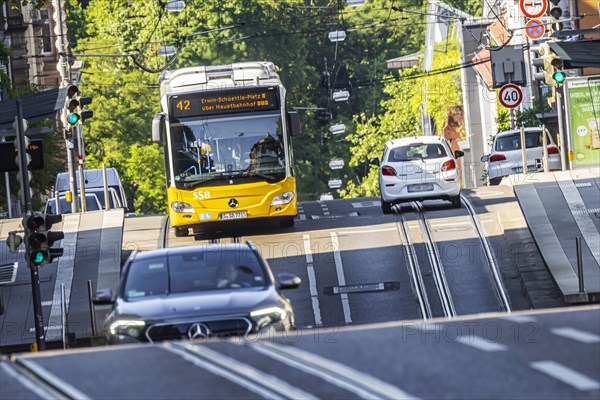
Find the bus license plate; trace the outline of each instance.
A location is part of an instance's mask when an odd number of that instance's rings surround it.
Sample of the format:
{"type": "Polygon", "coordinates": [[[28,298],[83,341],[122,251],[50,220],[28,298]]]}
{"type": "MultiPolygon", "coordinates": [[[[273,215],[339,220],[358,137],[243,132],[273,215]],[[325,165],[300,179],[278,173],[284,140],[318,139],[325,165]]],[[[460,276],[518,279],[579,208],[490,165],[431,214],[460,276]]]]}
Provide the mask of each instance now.
{"type": "Polygon", "coordinates": [[[239,212],[222,213],[218,216],[222,220],[236,219],[240,219],[247,218],[247,211],[241,211],[239,212]]]}
{"type": "Polygon", "coordinates": [[[433,184],[429,183],[425,184],[417,184],[409,185],[408,188],[408,192],[413,192],[428,191],[432,191],[433,189],[433,184]]]}

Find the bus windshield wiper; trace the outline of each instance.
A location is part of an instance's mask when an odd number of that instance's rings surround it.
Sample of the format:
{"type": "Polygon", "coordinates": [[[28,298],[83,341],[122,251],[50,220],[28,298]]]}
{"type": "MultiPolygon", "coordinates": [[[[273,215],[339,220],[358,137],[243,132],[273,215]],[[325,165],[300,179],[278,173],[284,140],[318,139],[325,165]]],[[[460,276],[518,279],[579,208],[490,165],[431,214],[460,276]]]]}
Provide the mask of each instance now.
{"type": "Polygon", "coordinates": [[[239,176],[242,173],[239,171],[227,171],[229,172],[224,172],[216,176],[213,176],[209,178],[205,179],[196,180],[184,183],[184,188],[189,189],[204,185],[204,184],[217,181],[229,179],[239,176]]]}
{"type": "Polygon", "coordinates": [[[281,173],[271,175],[259,172],[249,172],[245,174],[244,173],[244,177],[252,178],[255,177],[264,179],[267,181],[276,182],[278,179],[277,175],[281,175],[281,173]]]}

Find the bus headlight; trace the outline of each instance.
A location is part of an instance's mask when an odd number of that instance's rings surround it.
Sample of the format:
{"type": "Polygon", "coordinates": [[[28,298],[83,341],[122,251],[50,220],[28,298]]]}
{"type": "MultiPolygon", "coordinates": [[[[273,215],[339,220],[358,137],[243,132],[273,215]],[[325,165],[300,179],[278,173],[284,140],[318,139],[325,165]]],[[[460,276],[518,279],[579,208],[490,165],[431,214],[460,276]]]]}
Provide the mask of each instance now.
{"type": "Polygon", "coordinates": [[[271,206],[275,206],[282,205],[290,203],[293,199],[294,197],[294,193],[290,191],[291,192],[286,192],[281,194],[274,197],[271,203],[271,206]]]}
{"type": "Polygon", "coordinates": [[[173,202],[172,201],[171,206],[173,210],[179,213],[194,213],[194,208],[190,204],[183,202],[173,202]]]}

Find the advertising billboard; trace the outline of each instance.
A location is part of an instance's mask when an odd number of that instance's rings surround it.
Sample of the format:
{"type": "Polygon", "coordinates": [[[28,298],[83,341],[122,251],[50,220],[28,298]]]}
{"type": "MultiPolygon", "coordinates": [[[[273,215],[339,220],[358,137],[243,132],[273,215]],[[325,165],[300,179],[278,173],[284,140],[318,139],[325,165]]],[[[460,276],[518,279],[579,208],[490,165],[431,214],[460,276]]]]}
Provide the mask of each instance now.
{"type": "Polygon", "coordinates": [[[573,168],[600,165],[600,76],[588,76],[584,77],[569,78],[565,81],[566,119],[566,124],[571,140],[571,149],[573,152],[573,168]]]}

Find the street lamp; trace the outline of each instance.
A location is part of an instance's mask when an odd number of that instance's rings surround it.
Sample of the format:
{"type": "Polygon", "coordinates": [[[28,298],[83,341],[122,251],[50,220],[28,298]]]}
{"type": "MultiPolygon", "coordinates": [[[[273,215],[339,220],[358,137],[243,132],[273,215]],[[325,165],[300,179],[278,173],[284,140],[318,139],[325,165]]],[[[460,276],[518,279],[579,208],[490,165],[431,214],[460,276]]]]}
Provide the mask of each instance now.
{"type": "Polygon", "coordinates": [[[180,12],[184,10],[186,5],[184,1],[168,1],[164,3],[162,3],[167,11],[170,12],[180,12]]]}
{"type": "Polygon", "coordinates": [[[158,49],[158,52],[159,56],[168,57],[172,57],[176,52],[175,46],[170,45],[168,46],[163,46],[158,49]]]}
{"type": "Polygon", "coordinates": [[[348,6],[353,7],[365,6],[366,0],[347,0],[347,2],[348,6]]]}
{"type": "Polygon", "coordinates": [[[345,125],[342,123],[338,123],[331,126],[330,129],[331,134],[335,135],[344,133],[345,131],[345,125]]]}
{"type": "Polygon", "coordinates": [[[333,100],[337,102],[346,101],[349,99],[350,95],[350,93],[349,92],[345,90],[340,90],[342,91],[335,91],[332,96],[333,100]]]}
{"type": "Polygon", "coordinates": [[[346,37],[346,32],[344,31],[331,31],[333,32],[329,32],[328,37],[331,42],[335,42],[344,41],[346,37]]]}

